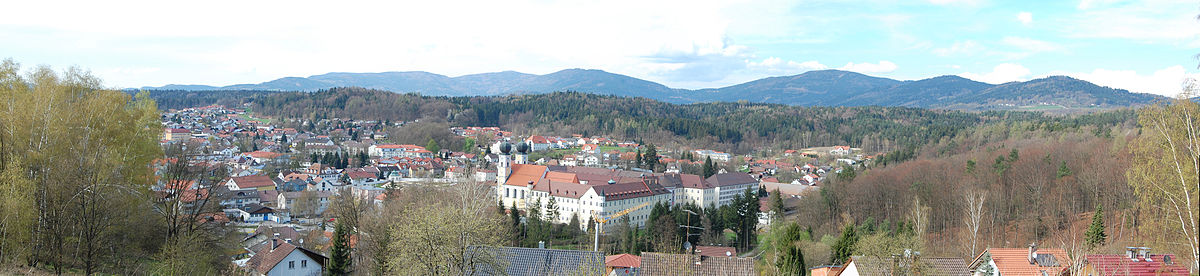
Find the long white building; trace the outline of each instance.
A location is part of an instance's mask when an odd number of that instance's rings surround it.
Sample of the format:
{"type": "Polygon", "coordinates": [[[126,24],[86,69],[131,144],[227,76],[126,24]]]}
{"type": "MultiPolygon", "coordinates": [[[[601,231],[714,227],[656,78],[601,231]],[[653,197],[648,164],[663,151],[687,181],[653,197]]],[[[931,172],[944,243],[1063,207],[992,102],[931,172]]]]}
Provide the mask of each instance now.
{"type": "MultiPolygon", "coordinates": [[[[581,227],[586,228],[594,217],[602,217],[646,203],[653,204],[660,202],[668,204],[694,204],[704,208],[717,207],[731,203],[734,196],[748,189],[757,192],[758,180],[745,173],[719,174],[706,179],[696,175],[671,173],[647,173],[599,168],[567,166],[546,166],[527,164],[523,154],[529,150],[528,146],[519,144],[516,158],[510,158],[511,146],[501,145],[495,189],[497,197],[504,206],[514,206],[527,211],[537,203],[544,218],[560,223],[569,223],[573,217],[579,216],[581,227]],[[557,216],[552,216],[553,212],[547,209],[552,200],[557,208],[557,216]]],[[[645,207],[627,214],[633,225],[644,226],[652,208],[645,207]]]]}

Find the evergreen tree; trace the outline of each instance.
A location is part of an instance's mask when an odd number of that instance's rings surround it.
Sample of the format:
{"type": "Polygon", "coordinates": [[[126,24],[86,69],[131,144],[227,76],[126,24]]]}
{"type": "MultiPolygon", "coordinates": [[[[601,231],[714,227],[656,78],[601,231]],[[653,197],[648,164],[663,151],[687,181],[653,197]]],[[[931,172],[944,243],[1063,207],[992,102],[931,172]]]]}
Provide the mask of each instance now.
{"type": "Polygon", "coordinates": [[[653,145],[648,145],[646,151],[641,159],[642,159],[646,166],[646,168],[652,171],[656,171],[658,164],[658,155],[656,147],[653,145]]]}
{"type": "Polygon", "coordinates": [[[522,238],[523,238],[520,225],[520,215],[515,202],[513,202],[509,211],[511,222],[511,231],[513,238],[514,245],[519,245],[523,242],[522,238]]]}
{"type": "Polygon", "coordinates": [[[1091,224],[1085,234],[1087,248],[1091,249],[1097,246],[1105,244],[1107,239],[1107,236],[1105,232],[1105,227],[1103,219],[1103,214],[1102,205],[1098,204],[1091,224]]]}
{"type": "Polygon", "coordinates": [[[506,211],[506,207],[502,205],[502,200],[498,200],[497,203],[497,209],[499,214],[501,215],[505,215],[506,211]]]}
{"type": "Polygon", "coordinates": [[[715,174],[715,170],[713,162],[712,163],[711,157],[706,157],[703,166],[703,174],[704,178],[706,178],[710,177],[715,174]]]}
{"type": "Polygon", "coordinates": [[[640,148],[636,150],[635,157],[635,167],[642,168],[644,163],[643,156],[641,149],[640,148]]]}
{"type": "Polygon", "coordinates": [[[838,264],[847,262],[854,252],[858,238],[856,231],[856,228],[852,223],[844,227],[841,234],[832,247],[831,262],[838,264]]]}
{"type": "Polygon", "coordinates": [[[332,242],[331,256],[328,271],[328,275],[349,275],[350,270],[352,263],[349,240],[348,226],[339,219],[336,224],[332,242]]]}
{"type": "Polygon", "coordinates": [[[1065,160],[1064,162],[1063,160],[1058,169],[1057,176],[1059,178],[1060,178],[1071,175],[1072,173],[1069,167],[1067,166],[1065,160]]]}
{"type": "Polygon", "coordinates": [[[781,249],[780,255],[776,264],[776,268],[778,269],[780,275],[794,275],[803,276],[807,275],[808,271],[805,264],[803,254],[798,246],[792,245],[781,249]]]}
{"type": "Polygon", "coordinates": [[[783,217],[784,213],[784,205],[780,191],[777,189],[771,192],[769,198],[770,205],[770,209],[776,213],[773,215],[779,218],[783,217]]]}

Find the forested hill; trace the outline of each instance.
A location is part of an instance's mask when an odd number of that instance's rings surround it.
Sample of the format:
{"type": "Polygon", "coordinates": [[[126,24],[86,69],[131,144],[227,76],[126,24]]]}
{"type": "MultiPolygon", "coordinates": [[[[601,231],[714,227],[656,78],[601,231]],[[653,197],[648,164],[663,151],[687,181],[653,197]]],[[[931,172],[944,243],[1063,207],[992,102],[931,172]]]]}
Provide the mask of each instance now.
{"type": "Polygon", "coordinates": [[[404,93],[410,92],[433,96],[487,96],[547,93],[557,91],[577,91],[595,94],[650,98],[673,103],[726,102],[744,101],[805,106],[895,106],[968,110],[1059,109],[1071,110],[1112,109],[1148,104],[1165,98],[1160,96],[1104,87],[1082,80],[1061,76],[1054,76],[1022,82],[1013,82],[996,85],[979,82],[956,76],[942,76],[912,81],[903,81],[838,70],[819,70],[791,76],[770,77],[726,87],[695,90],[671,88],[661,84],[628,76],[597,70],[569,69],[543,75],[537,75],[508,71],[451,77],[425,72],[331,73],[304,78],[290,77],[257,84],[244,84],[221,87],[198,85],[169,85],[152,89],[199,91],[210,90],[314,91],[336,87],[362,87],[404,93]]]}
{"type": "MultiPolygon", "coordinates": [[[[1053,131],[1080,128],[1088,125],[1107,126],[1126,123],[1135,116],[1132,111],[1124,110],[1091,115],[1053,116],[1037,112],[991,111],[978,113],[901,107],[807,107],[754,103],[723,103],[672,104],[651,99],[596,95],[576,92],[505,96],[473,97],[434,97],[356,88],[335,88],[314,93],[292,92],[264,93],[249,97],[219,100],[229,106],[247,103],[254,112],[273,117],[312,120],[334,118],[370,120],[411,121],[421,119],[421,124],[437,124],[442,127],[459,126],[500,126],[523,134],[571,135],[604,135],[622,139],[653,141],[659,144],[674,144],[742,152],[767,147],[783,149],[833,145],[855,145],[871,151],[892,151],[912,148],[957,135],[962,130],[992,122],[1028,122],[1027,128],[1053,131]]],[[[177,92],[173,95],[186,97],[186,92],[177,92]]]]}

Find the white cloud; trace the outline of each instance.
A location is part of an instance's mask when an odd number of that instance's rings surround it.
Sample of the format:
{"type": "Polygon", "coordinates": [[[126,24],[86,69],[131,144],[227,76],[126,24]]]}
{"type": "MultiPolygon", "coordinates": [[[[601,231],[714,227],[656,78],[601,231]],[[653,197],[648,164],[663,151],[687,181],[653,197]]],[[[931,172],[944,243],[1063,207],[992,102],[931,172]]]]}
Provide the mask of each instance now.
{"type": "Polygon", "coordinates": [[[46,1],[17,1],[5,7],[19,12],[0,17],[0,41],[27,41],[0,46],[0,51],[28,63],[65,67],[82,60],[100,76],[118,86],[160,85],[170,83],[203,83],[217,85],[260,82],[286,76],[305,76],[335,71],[360,72],[419,70],[451,75],[510,70],[542,74],[566,68],[595,68],[644,78],[671,70],[695,70],[716,65],[710,74],[687,79],[688,74],[677,73],[680,82],[728,74],[730,70],[745,68],[748,59],[756,59],[748,46],[732,42],[728,29],[733,21],[767,35],[796,31],[787,26],[773,27],[780,15],[767,16],[730,10],[789,10],[790,1],[759,1],[732,3],[713,0],[672,0],[648,2],[633,0],[568,3],[536,0],[494,1],[365,1],[346,4],[304,0],[296,1],[269,0],[248,2],[220,0],[208,3],[137,0],[93,1],[46,1]],[[239,20],[179,20],[180,10],[190,14],[215,14],[239,20]],[[121,73],[123,68],[160,68],[153,72],[121,73]]]}
{"type": "Polygon", "coordinates": [[[1113,0],[1084,0],[1076,7],[1083,12],[1067,18],[1068,25],[1062,28],[1069,36],[1088,38],[1111,38],[1132,40],[1145,43],[1188,44],[1195,45],[1200,44],[1200,21],[1195,20],[1197,7],[1195,1],[1179,0],[1142,1],[1134,3],[1119,3],[1113,0]]]}
{"type": "Polygon", "coordinates": [[[959,74],[959,76],[977,81],[994,84],[997,84],[1014,81],[1022,81],[1027,80],[1031,72],[1028,68],[1017,64],[1007,63],[996,65],[991,72],[979,74],[977,73],[967,72],[959,74]]]}
{"type": "Polygon", "coordinates": [[[1003,56],[1008,59],[1021,59],[1038,53],[1047,52],[1065,52],[1066,48],[1060,44],[1023,37],[1016,37],[1011,36],[1002,38],[1001,43],[1015,48],[1019,51],[996,51],[991,53],[1003,56]]]}
{"type": "Polygon", "coordinates": [[[1133,70],[1120,70],[1096,69],[1091,72],[1052,72],[1051,75],[1065,75],[1088,81],[1099,85],[1128,90],[1133,92],[1148,93],[1173,97],[1182,92],[1186,80],[1200,78],[1200,74],[1193,72],[1188,72],[1181,64],[1161,69],[1147,75],[1143,75],[1133,70]]]}
{"type": "Polygon", "coordinates": [[[1031,24],[1033,20],[1033,16],[1031,12],[1027,12],[1023,11],[1018,13],[1016,17],[1018,21],[1027,26],[1031,24]]]}
{"type": "Polygon", "coordinates": [[[884,60],[874,64],[866,62],[862,63],[855,63],[851,62],[839,68],[841,70],[851,71],[855,72],[864,73],[886,73],[891,72],[896,70],[898,66],[894,63],[889,61],[884,60]]]}
{"type": "Polygon", "coordinates": [[[968,40],[964,41],[957,41],[947,48],[937,48],[932,51],[936,55],[944,57],[953,56],[970,56],[984,51],[985,47],[972,40],[968,40]]]}

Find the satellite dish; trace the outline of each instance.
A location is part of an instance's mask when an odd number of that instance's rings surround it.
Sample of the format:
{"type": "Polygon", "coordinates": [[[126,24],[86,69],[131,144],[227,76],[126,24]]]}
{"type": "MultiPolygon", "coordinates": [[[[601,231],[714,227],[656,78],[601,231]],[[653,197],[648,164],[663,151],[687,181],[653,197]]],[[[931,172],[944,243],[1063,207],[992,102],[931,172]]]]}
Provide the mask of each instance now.
{"type": "Polygon", "coordinates": [[[683,245],[685,252],[691,252],[691,251],[693,247],[690,241],[685,241],[683,245]]]}

